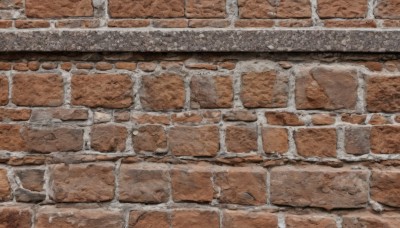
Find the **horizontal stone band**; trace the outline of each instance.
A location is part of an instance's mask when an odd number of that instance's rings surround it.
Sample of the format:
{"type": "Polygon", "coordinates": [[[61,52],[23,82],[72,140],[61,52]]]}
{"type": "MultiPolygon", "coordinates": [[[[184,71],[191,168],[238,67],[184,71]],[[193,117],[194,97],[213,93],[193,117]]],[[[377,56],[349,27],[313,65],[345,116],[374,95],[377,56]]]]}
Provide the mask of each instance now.
{"type": "Polygon", "coordinates": [[[192,30],[178,29],[142,30],[116,29],[100,30],[88,29],[86,30],[54,30],[50,31],[40,30],[8,31],[0,32],[0,51],[6,52],[33,51],[52,51],[91,52],[106,51],[119,52],[123,51],[144,52],[400,52],[400,30],[313,30],[309,29],[295,30],[229,29],[206,29],[192,30]]]}

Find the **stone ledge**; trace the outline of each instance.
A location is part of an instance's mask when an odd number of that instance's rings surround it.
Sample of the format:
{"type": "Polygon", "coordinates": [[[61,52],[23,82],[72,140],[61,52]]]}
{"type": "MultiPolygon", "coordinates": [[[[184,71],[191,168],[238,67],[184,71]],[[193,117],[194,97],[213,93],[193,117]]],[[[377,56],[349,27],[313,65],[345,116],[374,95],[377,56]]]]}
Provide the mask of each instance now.
{"type": "Polygon", "coordinates": [[[128,30],[54,30],[50,31],[42,30],[8,31],[0,32],[0,51],[6,52],[23,51],[60,51],[93,52],[107,51],[157,52],[400,52],[400,30],[321,30],[301,29],[291,30],[231,29],[172,30],[168,29],[160,30],[128,30]]]}

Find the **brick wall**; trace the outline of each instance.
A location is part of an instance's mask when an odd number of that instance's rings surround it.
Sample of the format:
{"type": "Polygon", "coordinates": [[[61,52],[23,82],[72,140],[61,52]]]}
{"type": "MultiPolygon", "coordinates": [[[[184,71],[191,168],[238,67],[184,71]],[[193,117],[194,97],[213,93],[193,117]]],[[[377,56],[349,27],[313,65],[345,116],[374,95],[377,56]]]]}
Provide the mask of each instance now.
{"type": "Polygon", "coordinates": [[[121,28],[144,27],[167,28],[194,28],[215,27],[219,28],[234,27],[286,27],[369,28],[395,28],[400,26],[400,0],[394,0],[309,0],[198,0],[74,0],[1,0],[0,5],[0,29],[59,28],[84,28],[117,27],[121,28]]]}
{"type": "MultiPolygon", "coordinates": [[[[0,227],[143,227],[297,227],[400,227],[399,165],[400,141],[400,56],[386,54],[226,53],[158,53],[1,53],[0,61],[0,227]]],[[[73,13],[86,14],[85,4],[73,13]]],[[[142,12],[134,13],[147,16],[153,12],[148,8],[142,12]]],[[[167,10],[172,16],[180,12],[167,10]]],[[[44,13],[48,11],[38,10],[28,12],[44,13]]],[[[187,2],[186,14],[191,7],[187,2]]]]}

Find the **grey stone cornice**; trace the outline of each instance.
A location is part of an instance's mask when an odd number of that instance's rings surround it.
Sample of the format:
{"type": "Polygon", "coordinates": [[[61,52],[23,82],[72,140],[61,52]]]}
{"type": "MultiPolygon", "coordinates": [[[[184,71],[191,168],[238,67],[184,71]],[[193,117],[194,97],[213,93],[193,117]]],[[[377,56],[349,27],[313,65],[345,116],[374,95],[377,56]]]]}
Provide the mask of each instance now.
{"type": "Polygon", "coordinates": [[[106,51],[131,52],[382,52],[400,52],[400,30],[334,30],[322,29],[318,30],[312,29],[221,29],[149,29],[145,30],[139,29],[93,29],[71,30],[24,30],[0,31],[0,51],[4,52],[33,51],[41,51],[45,52],[56,51],[87,52],[101,52],[106,51]]]}

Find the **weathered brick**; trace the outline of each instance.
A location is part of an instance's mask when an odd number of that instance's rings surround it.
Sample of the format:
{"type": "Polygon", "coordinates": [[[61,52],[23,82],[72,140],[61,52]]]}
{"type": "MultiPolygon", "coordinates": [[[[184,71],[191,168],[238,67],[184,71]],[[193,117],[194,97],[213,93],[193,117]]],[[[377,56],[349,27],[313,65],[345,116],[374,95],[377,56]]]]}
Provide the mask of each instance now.
{"type": "Polygon", "coordinates": [[[233,81],[231,76],[220,76],[216,77],[202,76],[196,76],[192,78],[190,87],[191,89],[191,108],[228,108],[232,107],[233,103],[233,81]]]}
{"type": "Polygon", "coordinates": [[[294,126],[300,126],[304,125],[304,121],[301,120],[295,113],[285,112],[267,112],[266,111],[265,116],[267,119],[267,123],[271,125],[275,125],[294,126]]]}
{"type": "Polygon", "coordinates": [[[129,215],[129,223],[128,228],[144,228],[148,227],[161,228],[169,228],[170,226],[170,222],[169,213],[165,211],[138,211],[134,210],[136,211],[131,211],[129,215]]]}
{"type": "Polygon", "coordinates": [[[122,164],[120,169],[119,182],[119,200],[123,202],[148,203],[158,203],[167,202],[169,198],[169,171],[167,165],[163,164],[141,163],[139,164],[122,164]]]}
{"type": "Polygon", "coordinates": [[[237,121],[252,122],[257,121],[257,116],[255,112],[253,111],[249,111],[244,109],[242,110],[232,110],[227,112],[223,114],[223,120],[226,121],[237,121]]]}
{"type": "Polygon", "coordinates": [[[266,203],[266,171],[261,168],[257,167],[232,167],[228,168],[222,168],[216,171],[215,178],[215,185],[219,187],[220,191],[219,200],[220,203],[225,203],[247,205],[262,205],[266,203]]]}
{"type": "Polygon", "coordinates": [[[293,18],[307,18],[311,17],[311,6],[310,1],[304,0],[282,0],[279,2],[268,1],[254,0],[239,0],[238,4],[239,8],[239,14],[240,18],[293,18]]]}
{"type": "Polygon", "coordinates": [[[23,29],[40,28],[49,28],[50,26],[50,22],[46,20],[16,20],[15,23],[15,27],[19,29],[23,29]]]}
{"type": "Polygon", "coordinates": [[[23,1],[21,0],[2,0],[0,3],[0,9],[6,9],[21,8],[23,5],[23,1]]]}
{"type": "Polygon", "coordinates": [[[335,123],[335,115],[333,114],[313,114],[311,118],[313,124],[316,125],[331,125],[335,123]]]}
{"type": "Polygon", "coordinates": [[[317,215],[287,215],[285,219],[286,227],[289,228],[318,228],[322,227],[327,228],[335,228],[337,227],[336,222],[334,217],[325,216],[317,215]]]}
{"type": "Polygon", "coordinates": [[[36,219],[35,223],[37,228],[60,227],[81,227],[83,226],[87,228],[102,228],[113,227],[120,228],[124,226],[124,220],[123,215],[120,211],[103,209],[101,208],[92,209],[78,208],[59,208],[52,206],[45,206],[40,208],[36,214],[36,219]]]}
{"type": "Polygon", "coordinates": [[[385,18],[396,19],[400,19],[400,2],[397,0],[378,0],[374,11],[374,15],[378,18],[385,18]]]}
{"type": "Polygon", "coordinates": [[[349,168],[344,168],[338,169],[327,167],[314,166],[298,167],[292,167],[283,167],[273,168],[271,172],[271,182],[270,186],[271,202],[278,205],[285,205],[297,207],[320,207],[329,210],[336,208],[360,208],[366,206],[368,199],[368,170],[353,170],[349,168]]]}
{"type": "Polygon", "coordinates": [[[311,2],[308,0],[281,0],[278,7],[277,8],[277,17],[280,18],[310,18],[311,16],[311,2]]]}
{"type": "Polygon", "coordinates": [[[377,76],[379,77],[371,77],[367,82],[367,99],[366,97],[368,111],[373,112],[400,112],[400,87],[399,89],[400,81],[400,77],[383,77],[377,76]]]}
{"type": "Polygon", "coordinates": [[[76,17],[93,16],[93,6],[91,0],[81,0],[77,1],[73,0],[26,0],[26,14],[28,17],[39,18],[53,18],[72,17],[76,17]]]}
{"type": "Polygon", "coordinates": [[[64,93],[63,84],[63,80],[61,76],[56,74],[17,74],[13,76],[12,95],[12,100],[14,104],[22,106],[59,106],[63,104],[64,93]]]}
{"type": "Polygon", "coordinates": [[[46,153],[55,152],[69,152],[78,151],[82,150],[83,144],[83,130],[63,127],[54,127],[50,128],[29,128],[23,131],[23,137],[30,152],[46,153]]]}
{"type": "Polygon", "coordinates": [[[184,4],[184,0],[141,0],[137,1],[127,0],[110,0],[108,5],[110,14],[111,17],[118,18],[155,18],[164,18],[183,17],[185,13],[184,4]]]}
{"type": "Polygon", "coordinates": [[[368,228],[379,227],[392,228],[399,227],[400,225],[400,217],[396,215],[378,215],[368,212],[362,212],[360,213],[348,214],[343,216],[342,219],[342,227],[345,228],[364,228],[364,227],[368,228]]]}
{"type": "Polygon", "coordinates": [[[161,114],[145,113],[136,112],[131,115],[132,121],[133,123],[138,124],[159,124],[168,125],[170,124],[170,120],[169,115],[165,114],[161,114]]]}
{"type": "MultiPolygon", "coordinates": [[[[124,19],[122,20],[109,20],[108,23],[108,27],[129,28],[149,27],[151,20],[145,19],[124,19]]],[[[136,69],[136,64],[135,67],[136,69]]]]}
{"type": "Polygon", "coordinates": [[[353,1],[339,0],[334,1],[326,0],[318,0],[318,6],[317,12],[320,18],[363,18],[366,16],[368,8],[368,0],[357,0],[353,1]]]}
{"type": "Polygon", "coordinates": [[[8,102],[8,97],[9,91],[8,80],[6,76],[0,76],[0,105],[6,105],[8,102]]]}
{"type": "Polygon", "coordinates": [[[239,12],[240,19],[241,18],[247,18],[251,19],[254,18],[274,18],[276,15],[275,8],[271,1],[259,0],[238,0],[239,12]]]}
{"type": "Polygon", "coordinates": [[[400,127],[396,126],[376,126],[371,128],[370,141],[371,150],[373,153],[382,154],[393,154],[400,153],[400,127]]]}
{"type": "Polygon", "coordinates": [[[349,114],[345,113],[347,114],[342,114],[341,120],[345,122],[347,122],[353,124],[364,124],[366,120],[367,115],[355,114],[349,114]]]}
{"type": "Polygon", "coordinates": [[[187,201],[198,202],[211,202],[214,196],[214,191],[213,187],[212,180],[211,166],[189,165],[181,166],[176,166],[172,169],[171,174],[172,196],[175,202],[187,201]]]}
{"type": "Polygon", "coordinates": [[[222,223],[223,227],[236,228],[252,227],[256,228],[269,227],[278,227],[278,220],[277,216],[271,213],[266,212],[262,212],[243,211],[239,210],[237,211],[229,210],[225,210],[223,214],[223,221],[222,223]]]}
{"type": "Polygon", "coordinates": [[[305,157],[310,157],[314,156],[321,157],[336,157],[336,130],[333,128],[303,128],[297,130],[294,135],[297,151],[298,154],[305,157]]]}
{"type": "MultiPolygon", "coordinates": [[[[191,19],[190,21],[189,19],[188,27],[193,28],[224,28],[229,27],[230,23],[231,24],[230,20],[226,19],[191,19]]],[[[215,65],[213,68],[217,68],[215,65]]]]}
{"type": "Polygon", "coordinates": [[[157,19],[159,20],[154,20],[152,21],[153,27],[160,28],[184,28],[188,27],[188,20],[186,19],[157,19]]]}
{"type": "Polygon", "coordinates": [[[4,206],[0,207],[0,223],[2,227],[7,228],[12,228],[16,227],[21,228],[30,228],[32,225],[32,210],[28,208],[30,207],[17,206],[7,205],[8,206],[4,206]]]}
{"type": "Polygon", "coordinates": [[[72,96],[71,101],[73,105],[81,105],[90,107],[94,108],[98,107],[109,108],[127,108],[131,106],[133,102],[133,94],[132,89],[134,83],[128,75],[97,74],[88,76],[86,75],[73,75],[71,82],[72,92],[72,96]]]}
{"type": "Polygon", "coordinates": [[[185,101],[185,95],[184,82],[182,77],[178,75],[174,74],[163,74],[159,76],[144,76],[142,80],[142,86],[140,90],[140,99],[142,106],[145,110],[162,111],[181,109],[183,108],[185,101]]]}
{"type": "Polygon", "coordinates": [[[373,125],[381,125],[390,124],[390,120],[388,119],[391,117],[387,117],[380,114],[373,114],[368,123],[368,124],[373,125]]]}
{"type": "Polygon", "coordinates": [[[263,148],[266,153],[278,153],[282,154],[287,152],[289,148],[288,131],[287,129],[283,128],[276,128],[266,127],[262,129],[262,134],[263,148]]]}
{"type": "Polygon", "coordinates": [[[29,120],[31,116],[31,112],[33,112],[29,109],[14,109],[4,108],[0,108],[0,121],[20,121],[29,120]]]}
{"type": "Polygon", "coordinates": [[[388,206],[396,207],[400,207],[400,196],[399,194],[400,184],[398,181],[400,177],[400,172],[393,168],[391,169],[387,169],[379,170],[377,169],[373,170],[371,178],[371,199],[388,206]]]}
{"type": "Polygon", "coordinates": [[[27,147],[26,141],[23,139],[21,132],[22,134],[24,128],[22,126],[18,125],[4,124],[0,124],[0,150],[15,151],[25,151],[27,147]]]}
{"type": "MultiPolygon", "coordinates": [[[[11,186],[9,180],[7,176],[7,170],[5,169],[0,169],[0,201],[7,201],[11,199],[11,186]]],[[[1,218],[0,220],[1,222],[1,218]]]]}
{"type": "Polygon", "coordinates": [[[220,223],[219,218],[219,214],[215,211],[198,210],[192,209],[194,210],[177,210],[173,211],[172,216],[172,227],[177,228],[185,228],[189,227],[196,228],[205,228],[203,227],[212,228],[218,228],[220,223]]]}
{"type": "Polygon", "coordinates": [[[167,150],[167,136],[164,127],[159,125],[145,125],[147,126],[142,126],[135,130],[134,131],[132,139],[133,139],[133,147],[136,153],[137,152],[143,151],[158,152],[166,152],[167,150]]]}
{"type": "Polygon", "coordinates": [[[296,80],[296,105],[297,109],[323,109],[327,110],[346,109],[354,109],[357,101],[357,72],[352,68],[330,67],[316,67],[311,69],[307,68],[300,70],[299,74],[296,80]]]}
{"type": "Polygon", "coordinates": [[[80,121],[87,120],[89,116],[88,111],[87,109],[73,108],[56,108],[54,109],[35,109],[32,111],[32,115],[30,121],[33,122],[45,122],[43,123],[60,120],[65,121],[80,121]]]}
{"type": "Polygon", "coordinates": [[[257,136],[258,138],[257,130],[255,126],[239,125],[235,125],[237,126],[228,126],[226,130],[226,139],[225,141],[227,149],[228,152],[243,153],[245,153],[253,151],[257,151],[258,147],[257,142],[257,136]]]}
{"type": "Polygon", "coordinates": [[[370,128],[362,128],[358,127],[356,128],[346,128],[345,133],[345,149],[346,153],[355,155],[359,155],[368,154],[370,150],[370,128]]]}
{"type": "Polygon", "coordinates": [[[86,164],[62,164],[52,165],[50,168],[50,197],[56,202],[72,203],[73,202],[77,203],[82,202],[98,202],[111,201],[114,196],[114,165],[111,163],[88,163],[86,164]]]}
{"type": "Polygon", "coordinates": [[[104,152],[121,152],[125,151],[125,146],[128,134],[127,129],[123,126],[112,125],[106,124],[102,124],[98,125],[93,125],[91,132],[91,146],[93,150],[104,152]]]}
{"type": "Polygon", "coordinates": [[[196,0],[188,0],[186,3],[186,16],[189,18],[222,18],[226,16],[226,1],[224,0],[204,0],[200,1],[196,0]]]}
{"type": "Polygon", "coordinates": [[[45,170],[35,169],[24,169],[22,170],[16,170],[15,173],[19,180],[23,188],[33,191],[35,191],[39,192],[44,190],[43,186],[45,182],[44,178],[44,174],[45,170]]]}
{"type": "Polygon", "coordinates": [[[172,153],[176,156],[214,156],[218,153],[219,149],[219,132],[217,126],[207,126],[195,127],[179,126],[170,129],[168,137],[169,141],[169,147],[172,153]]]}
{"type": "Polygon", "coordinates": [[[288,80],[286,76],[279,75],[276,71],[267,71],[265,72],[256,72],[244,73],[242,76],[242,87],[240,95],[243,105],[247,108],[263,108],[284,107],[287,105],[288,97],[288,80]]]}

